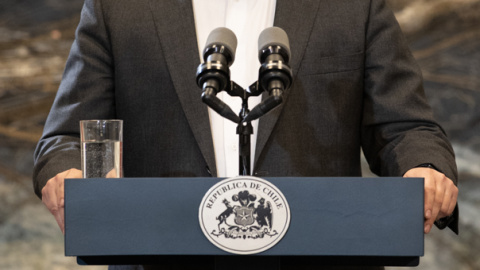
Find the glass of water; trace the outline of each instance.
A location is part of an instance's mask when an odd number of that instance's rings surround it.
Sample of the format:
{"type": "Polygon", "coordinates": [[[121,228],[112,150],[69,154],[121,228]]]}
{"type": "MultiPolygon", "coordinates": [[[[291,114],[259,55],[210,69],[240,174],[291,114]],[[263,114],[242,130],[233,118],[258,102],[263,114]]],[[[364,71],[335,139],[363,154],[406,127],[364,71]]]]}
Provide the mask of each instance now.
{"type": "Polygon", "coordinates": [[[122,153],[123,131],[123,120],[82,120],[80,123],[81,149],[81,165],[83,178],[119,178],[123,177],[123,162],[122,153]]]}

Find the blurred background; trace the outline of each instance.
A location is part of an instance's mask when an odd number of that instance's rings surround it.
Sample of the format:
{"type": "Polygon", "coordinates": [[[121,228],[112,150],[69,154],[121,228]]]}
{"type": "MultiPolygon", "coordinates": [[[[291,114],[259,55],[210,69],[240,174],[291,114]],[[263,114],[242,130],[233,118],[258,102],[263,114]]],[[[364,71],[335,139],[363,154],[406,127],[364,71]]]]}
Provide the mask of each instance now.
{"type": "MultiPolygon", "coordinates": [[[[31,177],[33,162],[33,150],[41,134],[45,120],[60,82],[65,63],[74,35],[83,1],[79,0],[1,0],[0,5],[0,269],[102,269],[106,266],[79,267],[74,258],[64,256],[63,237],[53,218],[33,193],[31,177]]],[[[432,233],[426,236],[425,253],[418,269],[443,269],[469,270],[480,269],[480,183],[480,0],[387,0],[399,21],[411,48],[423,71],[426,92],[438,120],[443,126],[454,146],[460,174],[460,235],[456,236],[451,231],[434,229],[432,233]]]]}

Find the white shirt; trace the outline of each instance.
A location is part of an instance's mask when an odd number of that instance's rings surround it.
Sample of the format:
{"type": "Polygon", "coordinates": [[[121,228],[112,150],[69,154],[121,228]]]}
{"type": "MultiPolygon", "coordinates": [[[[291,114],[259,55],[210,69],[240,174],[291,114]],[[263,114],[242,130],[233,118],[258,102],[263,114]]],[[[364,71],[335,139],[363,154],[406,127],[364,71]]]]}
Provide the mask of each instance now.
{"type": "MultiPolygon", "coordinates": [[[[258,36],[266,28],[273,26],[275,11],[276,0],[192,0],[196,26],[197,40],[201,60],[203,63],[202,54],[207,38],[211,31],[218,27],[227,27],[235,33],[238,43],[234,62],[230,68],[231,80],[245,89],[253,83],[258,80],[258,70],[260,66],[258,58],[258,36]]],[[[236,133],[237,124],[225,119],[209,108],[209,114],[215,154],[217,171],[217,177],[230,177],[239,175],[239,160],[238,137],[236,133]]],[[[223,90],[216,96],[232,108],[234,112],[238,114],[241,108],[241,98],[230,96],[223,90]]],[[[258,126],[258,119],[252,122],[254,133],[251,137],[251,169],[253,169],[258,126]]],[[[249,97],[249,110],[253,109],[261,101],[261,97],[249,97]]]]}

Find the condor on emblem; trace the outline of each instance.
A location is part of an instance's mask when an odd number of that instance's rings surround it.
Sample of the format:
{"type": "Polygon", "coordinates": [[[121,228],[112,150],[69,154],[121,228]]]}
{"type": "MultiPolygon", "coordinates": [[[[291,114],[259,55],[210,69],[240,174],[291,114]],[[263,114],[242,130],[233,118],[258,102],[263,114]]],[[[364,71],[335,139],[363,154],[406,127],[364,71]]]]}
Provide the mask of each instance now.
{"type": "Polygon", "coordinates": [[[287,231],[290,223],[290,210],[284,195],[271,183],[262,179],[250,176],[239,176],[220,181],[205,194],[199,209],[199,219],[202,230],[209,241],[219,248],[228,252],[238,254],[255,254],[271,248],[281,240],[287,231]]]}

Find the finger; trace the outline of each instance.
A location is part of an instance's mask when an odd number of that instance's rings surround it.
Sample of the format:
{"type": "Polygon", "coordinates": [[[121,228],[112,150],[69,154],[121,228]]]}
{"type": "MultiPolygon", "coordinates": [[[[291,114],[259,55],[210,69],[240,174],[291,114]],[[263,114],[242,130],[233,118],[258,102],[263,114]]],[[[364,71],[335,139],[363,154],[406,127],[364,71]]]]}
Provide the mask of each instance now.
{"type": "Polygon", "coordinates": [[[58,225],[60,228],[63,234],[65,233],[64,224],[64,180],[67,175],[68,175],[68,171],[65,172],[60,174],[56,176],[56,186],[55,190],[56,194],[55,193],[56,199],[56,207],[54,208],[55,212],[54,215],[58,225]]]}
{"type": "Polygon", "coordinates": [[[59,175],[61,175],[58,180],[57,189],[57,198],[58,212],[57,217],[58,215],[58,220],[57,222],[62,231],[63,234],[65,234],[65,192],[64,194],[65,179],[70,178],[81,178],[82,174],[83,173],[79,170],[75,169],[71,169],[63,173],[59,175]]]}
{"type": "Polygon", "coordinates": [[[54,217],[58,225],[62,231],[63,233],[63,220],[59,213],[59,210],[57,197],[57,193],[55,190],[54,185],[55,179],[51,179],[51,181],[47,182],[47,184],[42,190],[42,201],[47,208],[54,217]]]}
{"type": "Polygon", "coordinates": [[[430,218],[431,219],[426,219],[424,223],[424,233],[427,234],[431,231],[434,221],[434,220],[430,218]]]}
{"type": "Polygon", "coordinates": [[[424,232],[428,234],[431,230],[433,226],[435,220],[438,214],[444,194],[442,192],[436,180],[436,178],[428,174],[425,178],[425,215],[424,232]]]}
{"type": "MultiPolygon", "coordinates": [[[[424,212],[425,218],[426,220],[430,220],[432,216],[432,211],[435,198],[435,189],[432,183],[431,183],[425,179],[424,202],[424,212]]],[[[427,228],[424,229],[427,230],[427,228]]],[[[429,224],[424,224],[427,225],[429,224]]]]}
{"type": "Polygon", "coordinates": [[[64,179],[60,179],[56,190],[57,192],[57,214],[56,219],[57,217],[57,222],[63,233],[65,232],[64,227],[64,179]]]}
{"type": "Polygon", "coordinates": [[[437,219],[443,218],[449,216],[453,211],[454,207],[456,203],[456,199],[454,198],[454,194],[453,194],[456,189],[456,188],[453,184],[447,184],[448,187],[447,187],[445,191],[444,196],[440,210],[437,219]],[[453,208],[450,207],[453,205],[453,208]]]}
{"type": "Polygon", "coordinates": [[[446,217],[452,214],[455,209],[455,208],[457,204],[458,194],[458,189],[455,185],[454,191],[453,189],[452,196],[450,202],[450,203],[446,217]]]}
{"type": "Polygon", "coordinates": [[[432,217],[433,221],[437,220],[439,217],[440,210],[442,206],[445,196],[446,189],[445,184],[445,182],[441,180],[442,181],[436,181],[437,184],[435,193],[435,197],[433,206],[432,211],[432,217]]]}
{"type": "Polygon", "coordinates": [[[52,182],[49,181],[42,190],[42,201],[43,203],[51,213],[50,209],[54,206],[56,199],[56,193],[55,193],[53,188],[52,187],[52,182]]]}
{"type": "Polygon", "coordinates": [[[51,213],[54,217],[60,229],[64,232],[64,218],[63,203],[64,199],[63,190],[64,177],[69,173],[66,171],[56,175],[56,176],[50,179],[42,190],[42,200],[51,213]]]}

